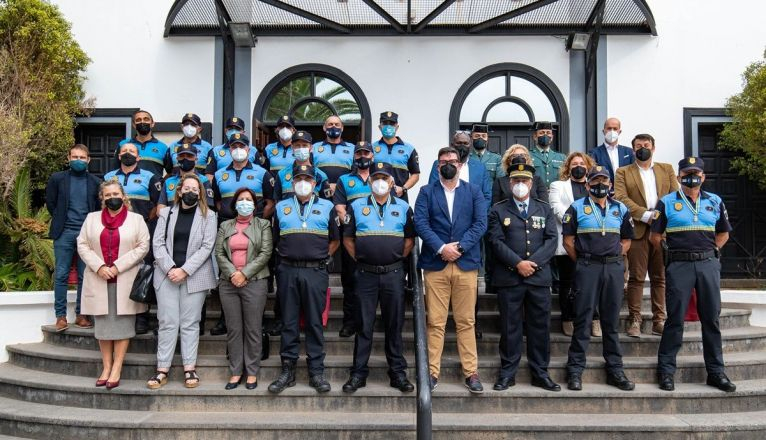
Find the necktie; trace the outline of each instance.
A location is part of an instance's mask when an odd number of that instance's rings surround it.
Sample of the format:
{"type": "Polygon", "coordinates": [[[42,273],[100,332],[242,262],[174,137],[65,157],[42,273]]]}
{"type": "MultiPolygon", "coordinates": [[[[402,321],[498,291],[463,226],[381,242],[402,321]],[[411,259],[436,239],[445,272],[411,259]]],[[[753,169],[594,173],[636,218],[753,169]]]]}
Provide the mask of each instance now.
{"type": "Polygon", "coordinates": [[[519,209],[522,216],[522,217],[526,219],[527,217],[527,208],[526,210],[527,204],[524,202],[523,202],[519,204],[519,209]]]}

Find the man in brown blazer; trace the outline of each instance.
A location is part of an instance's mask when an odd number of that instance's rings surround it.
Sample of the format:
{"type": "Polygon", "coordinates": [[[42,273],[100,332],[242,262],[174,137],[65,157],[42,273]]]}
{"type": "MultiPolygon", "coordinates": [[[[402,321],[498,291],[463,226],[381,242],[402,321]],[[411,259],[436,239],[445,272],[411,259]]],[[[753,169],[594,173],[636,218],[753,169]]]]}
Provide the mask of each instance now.
{"type": "Polygon", "coordinates": [[[639,134],[631,141],[636,157],[635,163],[619,168],[616,173],[615,184],[615,198],[627,206],[635,223],[634,231],[635,235],[627,255],[629,275],[627,290],[627,300],[630,317],[627,326],[627,336],[639,337],[641,332],[641,308],[644,281],[648,270],[650,278],[652,310],[652,334],[662,335],[666,316],[665,303],[665,269],[661,249],[651,244],[649,240],[649,226],[656,217],[655,207],[658,200],[669,193],[678,190],[678,183],[673,169],[670,164],[654,162],[652,158],[655,149],[654,138],[648,134],[639,134]]]}

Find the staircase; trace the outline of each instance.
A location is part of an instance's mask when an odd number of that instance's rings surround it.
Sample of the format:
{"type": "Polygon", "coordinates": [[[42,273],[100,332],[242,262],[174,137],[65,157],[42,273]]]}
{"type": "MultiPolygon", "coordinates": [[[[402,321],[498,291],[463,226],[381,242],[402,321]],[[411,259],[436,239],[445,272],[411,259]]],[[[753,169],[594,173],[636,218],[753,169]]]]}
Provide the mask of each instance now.
{"type": "MultiPolygon", "coordinates": [[[[383,346],[382,326],[377,326],[368,386],[351,395],[342,394],[341,387],[347,378],[353,350],[353,338],[340,338],[342,293],[338,276],[332,275],[332,309],[326,333],[326,376],[334,389],[322,396],[309,387],[304,360],[299,361],[298,384],[279,395],[271,395],[265,388],[279,374],[279,337],[271,337],[271,357],[263,362],[257,390],[223,390],[229,375],[225,354],[225,336],[202,336],[197,370],[201,377],[201,387],[190,390],[183,388],[180,366],[171,370],[169,383],[160,390],[147,390],[145,380],[154,372],[156,339],[151,333],[132,339],[120,386],[111,391],[93,386],[100,369],[100,353],[92,331],[73,328],[57,334],[52,326],[43,326],[44,342],[9,346],[10,361],[0,365],[0,438],[114,438],[243,439],[247,438],[314,439],[382,439],[415,438],[416,393],[403,394],[388,386],[383,346]]],[[[440,384],[432,396],[434,438],[492,439],[525,438],[558,439],[704,439],[708,438],[761,439],[766,435],[766,328],[749,327],[749,311],[724,309],[720,318],[727,375],[738,385],[736,393],[724,393],[706,385],[699,323],[687,323],[683,346],[679,355],[675,392],[663,392],[656,387],[655,368],[659,337],[644,335],[638,340],[621,335],[626,375],[637,384],[634,392],[624,392],[606,385],[600,338],[595,338],[590,345],[583,392],[548,392],[529,386],[529,374],[523,358],[515,386],[502,393],[491,390],[500,363],[497,352],[499,319],[494,295],[482,293],[479,298],[484,338],[478,342],[480,374],[485,386],[485,394],[473,396],[463,387],[452,321],[448,326],[440,384]]],[[[560,316],[553,299],[550,373],[553,379],[564,385],[566,356],[569,338],[560,333],[560,316]]],[[[415,380],[414,342],[411,311],[407,312],[404,336],[410,379],[415,380]]],[[[208,312],[208,330],[217,321],[219,304],[212,304],[208,312]]],[[[270,319],[274,296],[270,295],[266,316],[270,319]]],[[[643,310],[650,310],[647,290],[643,310]]],[[[628,312],[623,307],[622,328],[628,312]]]]}

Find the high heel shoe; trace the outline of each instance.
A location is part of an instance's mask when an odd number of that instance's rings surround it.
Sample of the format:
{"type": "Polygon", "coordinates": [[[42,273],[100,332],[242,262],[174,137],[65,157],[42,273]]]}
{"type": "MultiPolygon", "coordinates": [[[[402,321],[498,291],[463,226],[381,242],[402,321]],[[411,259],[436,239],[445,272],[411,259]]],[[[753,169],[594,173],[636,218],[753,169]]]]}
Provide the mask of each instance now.
{"type": "Polygon", "coordinates": [[[97,379],[96,383],[95,384],[96,387],[101,387],[105,386],[108,382],[108,380],[97,379]]]}
{"type": "Polygon", "coordinates": [[[232,390],[237,388],[240,383],[241,385],[242,380],[242,376],[240,376],[239,380],[236,382],[228,382],[225,387],[226,390],[232,390]]]}
{"type": "Polygon", "coordinates": [[[255,382],[249,383],[251,382],[246,382],[245,386],[247,390],[252,390],[256,388],[258,384],[257,379],[255,382]]]}
{"type": "Polygon", "coordinates": [[[118,379],[117,381],[113,382],[106,381],[105,384],[106,389],[109,390],[113,389],[119,386],[120,384],[120,380],[118,379]]]}

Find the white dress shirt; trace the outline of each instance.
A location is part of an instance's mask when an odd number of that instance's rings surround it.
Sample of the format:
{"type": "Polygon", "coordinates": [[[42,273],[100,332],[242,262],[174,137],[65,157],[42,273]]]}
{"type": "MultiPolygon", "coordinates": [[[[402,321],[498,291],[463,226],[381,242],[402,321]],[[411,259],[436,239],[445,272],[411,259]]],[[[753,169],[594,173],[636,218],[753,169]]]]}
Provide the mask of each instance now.
{"type": "MultiPolygon", "coordinates": [[[[450,217],[450,221],[452,221],[453,215],[453,207],[454,203],[455,193],[460,184],[460,180],[457,181],[457,183],[453,189],[448,189],[440,178],[440,183],[444,191],[447,203],[448,211],[450,217]]],[[[443,245],[438,249],[437,254],[441,254],[443,249],[445,245],[443,245]]]]}
{"type": "Polygon", "coordinates": [[[470,182],[469,177],[469,169],[468,162],[464,163],[463,163],[461,168],[459,172],[459,179],[463,180],[467,182],[470,182]]]}
{"type": "Polygon", "coordinates": [[[648,210],[641,216],[641,222],[648,223],[653,215],[653,211],[656,206],[658,200],[658,196],[656,186],[656,177],[653,168],[653,161],[647,170],[637,164],[643,184],[646,201],[646,207],[648,210]]]}
{"type": "Polygon", "coordinates": [[[619,167],[619,166],[618,143],[613,146],[605,143],[605,146],[612,166],[612,170],[616,173],[616,171],[619,167]]]}

